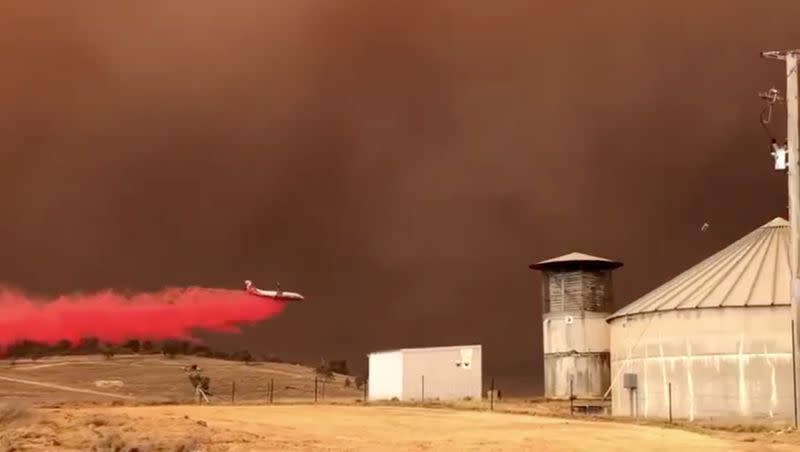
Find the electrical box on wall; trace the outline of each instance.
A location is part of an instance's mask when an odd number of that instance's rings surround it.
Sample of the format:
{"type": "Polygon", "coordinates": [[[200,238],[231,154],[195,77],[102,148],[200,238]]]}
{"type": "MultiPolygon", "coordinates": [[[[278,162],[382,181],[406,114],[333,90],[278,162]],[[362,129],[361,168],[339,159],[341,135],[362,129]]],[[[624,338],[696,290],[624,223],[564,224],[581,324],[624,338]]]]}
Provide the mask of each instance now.
{"type": "Polygon", "coordinates": [[[637,374],[627,373],[623,375],[623,385],[625,389],[637,389],[637,374]]]}

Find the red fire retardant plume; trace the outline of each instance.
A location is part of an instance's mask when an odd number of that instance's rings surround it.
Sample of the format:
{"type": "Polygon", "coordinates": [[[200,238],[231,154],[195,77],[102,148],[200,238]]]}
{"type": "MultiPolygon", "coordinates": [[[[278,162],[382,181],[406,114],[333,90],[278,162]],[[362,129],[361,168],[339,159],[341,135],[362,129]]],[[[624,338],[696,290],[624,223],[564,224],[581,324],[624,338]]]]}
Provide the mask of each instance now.
{"type": "Polygon", "coordinates": [[[192,287],[180,289],[168,289],[158,292],[124,296],[110,290],[88,295],[68,295],[49,300],[33,299],[16,290],[0,287],[0,348],[4,348],[20,340],[27,340],[50,344],[66,339],[74,344],[83,338],[94,337],[103,342],[118,343],[131,339],[152,340],[179,339],[192,340],[192,330],[235,333],[240,332],[239,325],[256,323],[278,315],[284,310],[285,303],[272,299],[251,295],[241,290],[229,290],[192,287]]]}

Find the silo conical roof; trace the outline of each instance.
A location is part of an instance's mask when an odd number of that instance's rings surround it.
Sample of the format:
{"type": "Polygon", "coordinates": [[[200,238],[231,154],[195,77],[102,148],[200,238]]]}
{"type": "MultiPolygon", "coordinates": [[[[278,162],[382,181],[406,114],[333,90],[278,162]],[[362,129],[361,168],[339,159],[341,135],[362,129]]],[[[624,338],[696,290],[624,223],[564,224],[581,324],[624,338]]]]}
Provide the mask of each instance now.
{"type": "Polygon", "coordinates": [[[611,315],[606,320],[636,314],[686,309],[759,306],[790,306],[790,276],[789,245],[790,241],[789,224],[785,219],[777,217],[737,241],[611,315]]]}

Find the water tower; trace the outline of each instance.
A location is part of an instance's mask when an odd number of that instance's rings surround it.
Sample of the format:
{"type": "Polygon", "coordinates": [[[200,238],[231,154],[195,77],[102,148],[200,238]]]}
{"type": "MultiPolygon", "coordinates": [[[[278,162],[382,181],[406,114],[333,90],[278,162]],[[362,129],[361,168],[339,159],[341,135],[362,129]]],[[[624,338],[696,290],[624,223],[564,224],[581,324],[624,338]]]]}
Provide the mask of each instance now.
{"type": "Polygon", "coordinates": [[[546,398],[569,398],[571,385],[574,396],[580,398],[601,398],[610,384],[609,326],[604,319],[613,311],[613,297],[612,270],[622,267],[622,263],[581,253],[574,252],[569,254],[529,265],[531,269],[542,271],[543,343],[544,352],[545,394],[546,398]]]}

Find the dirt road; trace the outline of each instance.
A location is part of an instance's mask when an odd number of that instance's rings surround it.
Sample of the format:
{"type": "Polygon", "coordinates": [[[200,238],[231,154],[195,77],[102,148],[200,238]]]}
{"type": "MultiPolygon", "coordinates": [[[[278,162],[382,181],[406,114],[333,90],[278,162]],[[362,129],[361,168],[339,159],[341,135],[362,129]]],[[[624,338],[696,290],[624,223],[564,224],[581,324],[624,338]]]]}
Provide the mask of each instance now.
{"type": "Polygon", "coordinates": [[[62,391],[86,394],[97,395],[105,397],[109,397],[119,399],[134,400],[135,397],[85,389],[71,387],[57,384],[10,377],[0,375],[0,381],[5,381],[46,388],[55,389],[62,391]]]}
{"type": "Polygon", "coordinates": [[[773,444],[760,441],[746,442],[724,439],[673,429],[603,422],[578,421],[510,414],[398,407],[316,406],[190,406],[116,407],[79,410],[90,416],[132,420],[129,425],[146,428],[150,437],[175,434],[182,428],[180,422],[207,425],[208,439],[225,437],[225,444],[209,444],[205,450],[260,451],[284,450],[295,451],[345,450],[350,451],[396,451],[419,450],[454,451],[536,451],[544,452],[569,451],[701,451],[742,452],[799,450],[785,444],[773,444]]]}

